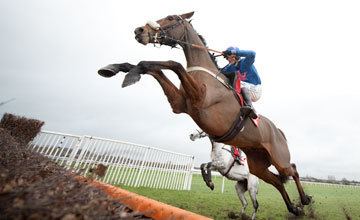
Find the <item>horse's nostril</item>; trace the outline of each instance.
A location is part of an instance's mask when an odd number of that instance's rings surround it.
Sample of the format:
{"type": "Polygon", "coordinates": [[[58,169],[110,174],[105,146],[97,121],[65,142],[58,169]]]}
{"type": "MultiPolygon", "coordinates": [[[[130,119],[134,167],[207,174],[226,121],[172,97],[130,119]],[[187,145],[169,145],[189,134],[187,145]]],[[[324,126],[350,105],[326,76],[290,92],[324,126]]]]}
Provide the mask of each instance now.
{"type": "Polygon", "coordinates": [[[139,28],[136,28],[134,32],[135,34],[139,34],[143,33],[144,29],[141,27],[137,27],[139,28]]]}

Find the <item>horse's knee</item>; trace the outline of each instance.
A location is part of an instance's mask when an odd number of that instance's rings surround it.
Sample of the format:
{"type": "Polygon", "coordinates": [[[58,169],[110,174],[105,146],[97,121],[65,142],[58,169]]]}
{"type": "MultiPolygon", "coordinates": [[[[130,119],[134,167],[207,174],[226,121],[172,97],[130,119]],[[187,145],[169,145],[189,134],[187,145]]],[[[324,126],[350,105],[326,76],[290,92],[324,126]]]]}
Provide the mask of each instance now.
{"type": "Polygon", "coordinates": [[[175,69],[183,72],[187,72],[186,71],[182,64],[178,62],[172,60],[168,60],[170,61],[167,61],[169,65],[172,69],[175,69]]]}
{"type": "Polygon", "coordinates": [[[182,64],[173,60],[169,60],[167,61],[169,65],[176,68],[183,67],[182,64]]]}
{"type": "Polygon", "coordinates": [[[151,69],[155,69],[151,67],[154,67],[152,64],[147,61],[140,61],[137,65],[138,68],[142,70],[142,72],[146,72],[150,70],[151,69]]]}

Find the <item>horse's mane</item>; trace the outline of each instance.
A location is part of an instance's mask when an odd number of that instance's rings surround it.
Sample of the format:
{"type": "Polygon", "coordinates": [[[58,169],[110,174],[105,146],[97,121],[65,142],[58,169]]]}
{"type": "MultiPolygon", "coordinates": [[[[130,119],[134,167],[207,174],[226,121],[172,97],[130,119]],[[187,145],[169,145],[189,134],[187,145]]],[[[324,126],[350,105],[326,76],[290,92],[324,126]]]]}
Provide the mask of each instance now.
{"type": "MultiPolygon", "coordinates": [[[[217,68],[217,69],[221,69],[220,68],[218,65],[215,55],[209,52],[208,53],[212,61],[215,65],[217,68]]],[[[206,41],[202,35],[198,34],[198,36],[202,42],[205,46],[206,48],[207,46],[207,45],[206,41]]]]}

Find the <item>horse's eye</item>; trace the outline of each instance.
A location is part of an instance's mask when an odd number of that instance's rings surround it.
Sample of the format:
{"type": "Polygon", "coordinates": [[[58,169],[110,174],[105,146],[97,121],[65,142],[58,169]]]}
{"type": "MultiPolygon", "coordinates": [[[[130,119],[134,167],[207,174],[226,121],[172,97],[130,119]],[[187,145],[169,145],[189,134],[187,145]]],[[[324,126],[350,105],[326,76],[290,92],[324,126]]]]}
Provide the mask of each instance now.
{"type": "Polygon", "coordinates": [[[167,20],[171,20],[170,21],[174,19],[174,17],[172,16],[167,16],[167,20]]]}

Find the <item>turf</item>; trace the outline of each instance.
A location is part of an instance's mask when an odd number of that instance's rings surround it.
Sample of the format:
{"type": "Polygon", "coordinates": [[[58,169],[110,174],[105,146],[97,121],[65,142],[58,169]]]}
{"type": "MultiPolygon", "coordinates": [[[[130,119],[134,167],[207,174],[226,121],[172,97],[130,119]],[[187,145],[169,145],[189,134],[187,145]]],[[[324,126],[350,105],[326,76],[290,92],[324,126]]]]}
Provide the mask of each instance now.
{"type": "MultiPolygon", "coordinates": [[[[360,187],[355,188],[323,185],[308,184],[304,184],[304,189],[306,193],[312,196],[313,202],[309,205],[304,207],[305,216],[295,217],[287,211],[286,207],[280,195],[276,189],[261,181],[258,196],[259,208],[257,214],[257,219],[352,219],[360,219],[360,209],[359,205],[360,199],[360,187]]],[[[135,187],[121,186],[122,188],[180,208],[184,209],[215,219],[225,219],[234,218],[239,215],[240,210],[242,206],[236,194],[233,181],[225,180],[224,194],[221,191],[222,177],[213,177],[215,187],[214,192],[207,188],[200,175],[195,174],[193,177],[192,187],[190,191],[183,191],[156,189],[141,187],[135,187]]],[[[289,195],[295,204],[299,203],[299,197],[294,183],[290,181],[285,185],[289,195]]],[[[245,194],[249,204],[246,210],[246,215],[251,216],[253,209],[248,193],[245,194]]]]}

